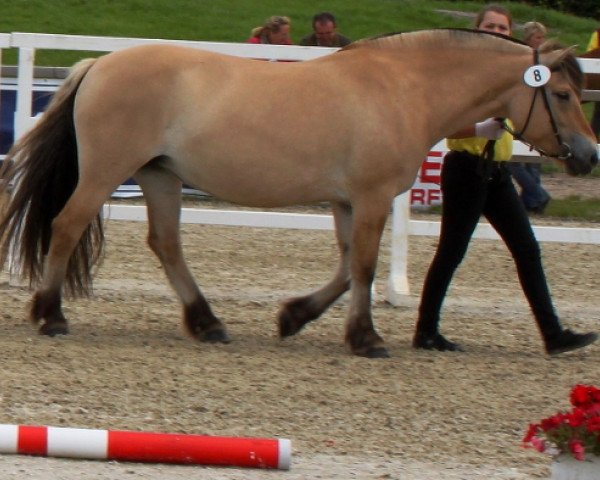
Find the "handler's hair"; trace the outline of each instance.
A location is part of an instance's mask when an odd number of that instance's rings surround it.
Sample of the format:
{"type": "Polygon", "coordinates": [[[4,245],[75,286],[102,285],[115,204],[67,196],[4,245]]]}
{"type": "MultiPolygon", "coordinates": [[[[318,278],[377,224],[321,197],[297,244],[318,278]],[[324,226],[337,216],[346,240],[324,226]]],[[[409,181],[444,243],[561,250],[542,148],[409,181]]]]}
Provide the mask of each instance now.
{"type": "Polygon", "coordinates": [[[513,19],[511,14],[509,10],[501,5],[495,3],[491,3],[484,6],[477,14],[475,18],[475,27],[478,28],[482,22],[485,15],[489,12],[494,12],[504,16],[508,19],[511,31],[513,27],[513,19]]]}

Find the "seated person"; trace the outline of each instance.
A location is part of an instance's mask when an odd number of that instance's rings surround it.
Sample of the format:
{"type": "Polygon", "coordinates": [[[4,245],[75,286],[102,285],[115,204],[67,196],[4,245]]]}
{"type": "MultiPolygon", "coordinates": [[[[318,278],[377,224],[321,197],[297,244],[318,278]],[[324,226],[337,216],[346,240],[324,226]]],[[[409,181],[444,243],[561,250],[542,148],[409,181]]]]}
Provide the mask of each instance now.
{"type": "Polygon", "coordinates": [[[290,37],[291,25],[291,21],[289,17],[283,16],[273,16],[266,20],[264,24],[251,30],[251,36],[245,43],[262,44],[293,45],[293,43],[290,37]]]}
{"type": "Polygon", "coordinates": [[[334,15],[328,12],[323,12],[315,15],[312,21],[313,33],[308,35],[301,39],[300,45],[307,46],[338,47],[342,47],[351,43],[351,40],[344,36],[336,32],[336,21],[334,15]]]}

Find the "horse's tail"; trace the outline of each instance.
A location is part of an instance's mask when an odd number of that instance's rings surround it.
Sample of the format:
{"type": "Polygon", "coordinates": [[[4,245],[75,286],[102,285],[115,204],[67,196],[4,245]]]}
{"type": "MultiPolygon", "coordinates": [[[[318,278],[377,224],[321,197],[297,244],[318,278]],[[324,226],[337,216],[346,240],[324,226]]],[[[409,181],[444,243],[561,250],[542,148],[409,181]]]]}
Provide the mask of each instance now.
{"type": "MultiPolygon", "coordinates": [[[[0,266],[10,263],[11,272],[23,277],[28,276],[30,286],[39,283],[42,275],[44,258],[48,252],[52,231],[52,221],[63,208],[75,189],[78,181],[78,157],[73,115],[74,100],[79,86],[96,59],[85,59],[73,66],[69,75],[54,95],[45,112],[35,126],[10,148],[0,172],[1,177],[0,192],[5,198],[5,205],[0,215],[0,266]]],[[[104,239],[100,212],[83,234],[68,263],[65,281],[67,293],[87,295],[92,285],[91,268],[101,257],[104,239]]]]}

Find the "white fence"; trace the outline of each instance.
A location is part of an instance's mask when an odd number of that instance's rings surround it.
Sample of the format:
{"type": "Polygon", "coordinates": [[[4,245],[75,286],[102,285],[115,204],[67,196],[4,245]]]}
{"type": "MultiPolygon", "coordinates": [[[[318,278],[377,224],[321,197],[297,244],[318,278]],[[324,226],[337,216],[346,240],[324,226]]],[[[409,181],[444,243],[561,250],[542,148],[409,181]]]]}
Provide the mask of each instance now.
{"type": "MultiPolygon", "coordinates": [[[[167,43],[214,51],[225,54],[268,60],[283,60],[302,61],[329,54],[337,50],[333,48],[227,43],[149,39],[22,33],[0,34],[0,48],[18,48],[17,100],[15,118],[15,139],[30,127],[35,120],[31,111],[35,54],[37,49],[51,49],[108,52],[143,44],[167,43]]],[[[392,223],[391,264],[386,299],[395,305],[399,305],[409,293],[407,274],[408,235],[439,235],[439,222],[427,222],[410,220],[408,194],[396,198],[393,208],[392,223]]],[[[210,210],[202,209],[183,209],[181,220],[186,223],[195,223],[274,228],[333,229],[332,217],[326,215],[306,215],[272,212],[210,210]]],[[[552,242],[600,244],[600,229],[541,227],[533,227],[539,240],[552,242]]],[[[105,216],[114,219],[146,221],[145,207],[123,206],[105,206],[105,216]]],[[[475,238],[498,239],[496,232],[488,224],[480,224],[475,233],[475,238]]],[[[590,73],[600,73],[600,59],[583,59],[579,61],[584,71],[590,73]]],[[[525,145],[515,141],[514,151],[517,158],[527,158],[533,155],[525,145]]],[[[441,141],[433,150],[445,151],[445,144],[441,141]]],[[[595,98],[597,92],[583,92],[588,99],[595,98]]]]}

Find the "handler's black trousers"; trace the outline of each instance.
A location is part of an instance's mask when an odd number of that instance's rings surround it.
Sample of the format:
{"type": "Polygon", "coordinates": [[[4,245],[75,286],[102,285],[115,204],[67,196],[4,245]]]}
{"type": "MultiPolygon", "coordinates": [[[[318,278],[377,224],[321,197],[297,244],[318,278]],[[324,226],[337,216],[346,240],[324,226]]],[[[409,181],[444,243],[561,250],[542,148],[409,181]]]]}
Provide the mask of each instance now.
{"type": "Polygon", "coordinates": [[[521,286],[528,301],[544,340],[561,332],[561,325],[553,307],[541,261],[540,247],[535,237],[527,214],[513,184],[507,166],[498,162],[483,162],[476,156],[463,152],[451,151],[446,155],[441,174],[441,187],[443,195],[441,230],[437,251],[428,271],[423,288],[416,331],[431,334],[437,333],[442,304],[453,275],[464,257],[476,226],[482,213],[502,238],[509,249],[515,262],[521,286]]]}

